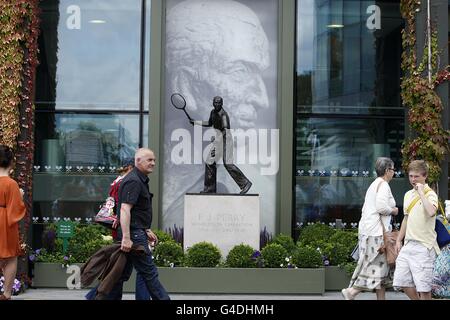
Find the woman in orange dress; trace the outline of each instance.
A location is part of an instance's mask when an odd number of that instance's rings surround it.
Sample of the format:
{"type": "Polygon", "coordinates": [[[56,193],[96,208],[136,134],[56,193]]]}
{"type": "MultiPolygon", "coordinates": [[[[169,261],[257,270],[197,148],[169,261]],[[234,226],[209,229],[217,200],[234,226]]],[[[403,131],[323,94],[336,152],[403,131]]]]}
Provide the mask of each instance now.
{"type": "Polygon", "coordinates": [[[8,147],[0,144],[0,265],[4,278],[4,292],[0,296],[0,300],[10,300],[13,285],[17,270],[17,258],[20,254],[19,230],[19,226],[18,222],[25,216],[25,206],[22,199],[23,195],[23,191],[19,187],[16,181],[10,178],[9,175],[13,166],[13,151],[8,147]]]}

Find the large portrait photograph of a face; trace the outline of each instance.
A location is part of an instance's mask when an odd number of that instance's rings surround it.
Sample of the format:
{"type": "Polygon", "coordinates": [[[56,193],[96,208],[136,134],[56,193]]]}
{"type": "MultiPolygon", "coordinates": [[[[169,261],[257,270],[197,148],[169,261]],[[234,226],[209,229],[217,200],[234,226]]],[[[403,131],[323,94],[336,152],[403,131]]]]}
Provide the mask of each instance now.
{"type": "MultiPolygon", "coordinates": [[[[205,187],[205,163],[214,135],[213,128],[192,125],[188,117],[198,122],[208,122],[213,107],[213,97],[221,97],[232,135],[233,156],[232,161],[252,183],[249,193],[259,194],[261,212],[260,224],[261,232],[269,235],[275,233],[276,209],[276,184],[279,167],[279,141],[277,111],[278,0],[167,0],[165,15],[165,87],[164,125],[162,212],[162,225],[165,230],[171,232],[183,230],[184,194],[189,193],[200,193],[205,187]],[[175,93],[181,94],[185,101],[185,112],[172,106],[171,96],[175,93]]],[[[217,193],[240,193],[240,187],[219,161],[217,167],[217,193]]]]}

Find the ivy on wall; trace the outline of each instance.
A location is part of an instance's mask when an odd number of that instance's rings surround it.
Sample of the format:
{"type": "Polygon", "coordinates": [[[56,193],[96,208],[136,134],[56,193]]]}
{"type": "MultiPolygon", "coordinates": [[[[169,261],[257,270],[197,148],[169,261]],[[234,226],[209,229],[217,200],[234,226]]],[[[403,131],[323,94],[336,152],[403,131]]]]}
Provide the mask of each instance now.
{"type": "Polygon", "coordinates": [[[431,70],[428,66],[428,45],[424,48],[420,63],[418,63],[416,44],[416,16],[420,9],[421,2],[417,0],[401,0],[400,5],[401,14],[405,21],[405,27],[402,31],[402,43],[403,47],[402,60],[402,69],[404,73],[401,84],[401,93],[403,104],[408,110],[408,120],[413,138],[405,140],[402,149],[404,170],[406,170],[411,161],[417,159],[424,159],[429,165],[429,171],[428,180],[430,184],[436,184],[441,174],[441,163],[450,150],[449,145],[450,132],[443,129],[442,120],[443,104],[436,91],[437,86],[450,78],[449,66],[439,71],[439,53],[436,28],[431,28],[431,70]],[[431,71],[431,82],[428,76],[428,71],[431,71]]]}
{"type": "Polygon", "coordinates": [[[36,69],[38,62],[37,58],[38,50],[37,41],[39,33],[39,0],[0,0],[0,144],[8,145],[15,150],[16,158],[15,177],[20,187],[25,191],[24,200],[27,210],[22,229],[22,237],[26,235],[29,227],[32,202],[32,174],[34,151],[34,81],[36,69]]]}

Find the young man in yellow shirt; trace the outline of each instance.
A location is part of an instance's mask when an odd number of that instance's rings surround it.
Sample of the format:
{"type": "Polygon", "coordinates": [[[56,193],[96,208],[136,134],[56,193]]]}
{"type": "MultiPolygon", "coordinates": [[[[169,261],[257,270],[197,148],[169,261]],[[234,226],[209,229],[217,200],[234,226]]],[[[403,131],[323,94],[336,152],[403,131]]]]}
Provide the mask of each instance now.
{"type": "Polygon", "coordinates": [[[432,273],[435,260],[440,251],[436,239],[435,224],[438,205],[438,196],[426,183],[428,172],[428,167],[425,161],[421,160],[416,160],[411,162],[408,168],[409,181],[413,188],[407,192],[404,197],[404,216],[396,246],[397,251],[399,254],[397,258],[393,284],[395,288],[401,288],[411,300],[431,300],[431,293],[432,273]],[[404,238],[404,246],[401,245],[404,238]]]}

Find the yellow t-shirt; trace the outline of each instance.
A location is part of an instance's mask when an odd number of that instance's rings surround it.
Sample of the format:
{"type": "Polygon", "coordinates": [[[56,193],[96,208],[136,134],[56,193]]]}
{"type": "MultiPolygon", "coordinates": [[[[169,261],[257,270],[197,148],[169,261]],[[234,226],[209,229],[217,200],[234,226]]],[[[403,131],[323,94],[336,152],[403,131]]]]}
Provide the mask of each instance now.
{"type": "MultiPolygon", "coordinates": [[[[440,254],[440,250],[437,243],[435,228],[436,216],[431,217],[426,211],[421,200],[417,201],[408,214],[407,209],[413,200],[420,195],[418,193],[414,188],[405,194],[404,199],[404,205],[405,215],[408,215],[405,239],[405,244],[411,240],[419,241],[428,249],[435,248],[436,254],[440,254]]],[[[432,205],[438,208],[438,196],[432,189],[425,185],[425,190],[430,189],[425,196],[432,205]]]]}

